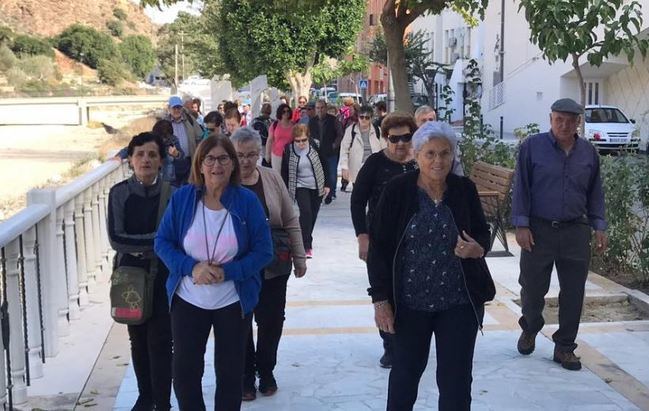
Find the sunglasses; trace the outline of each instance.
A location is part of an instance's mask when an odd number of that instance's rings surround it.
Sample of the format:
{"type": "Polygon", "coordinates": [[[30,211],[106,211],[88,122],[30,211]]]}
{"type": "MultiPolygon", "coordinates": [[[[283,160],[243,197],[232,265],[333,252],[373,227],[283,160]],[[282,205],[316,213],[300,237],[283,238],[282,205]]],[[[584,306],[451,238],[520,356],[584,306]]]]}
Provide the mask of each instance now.
{"type": "Polygon", "coordinates": [[[369,115],[361,115],[360,114],[359,119],[367,119],[365,120],[371,119],[371,116],[369,115]]]}
{"type": "Polygon", "coordinates": [[[410,133],[406,133],[408,134],[396,135],[388,135],[388,139],[390,143],[396,144],[400,141],[407,143],[411,141],[414,134],[410,133]]]}

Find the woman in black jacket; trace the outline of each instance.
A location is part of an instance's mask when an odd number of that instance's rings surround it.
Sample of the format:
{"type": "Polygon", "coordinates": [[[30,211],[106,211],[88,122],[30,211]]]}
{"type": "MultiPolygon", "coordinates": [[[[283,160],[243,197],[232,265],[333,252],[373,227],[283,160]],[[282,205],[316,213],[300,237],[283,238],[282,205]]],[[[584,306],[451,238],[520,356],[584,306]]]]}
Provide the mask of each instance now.
{"type": "Polygon", "coordinates": [[[495,296],[495,288],[483,256],[489,248],[489,231],[475,186],[469,179],[451,174],[456,141],[455,134],[450,125],[440,122],[427,122],[413,135],[413,145],[419,170],[406,173],[391,180],[383,191],[370,228],[370,243],[368,256],[369,290],[375,309],[375,320],[380,330],[394,335],[393,366],[390,374],[387,411],[411,410],[416,400],[419,382],[427,363],[431,338],[434,333],[437,358],[437,380],[439,391],[439,410],[469,410],[471,402],[472,362],[477,330],[482,327],[483,304],[495,296]]]}

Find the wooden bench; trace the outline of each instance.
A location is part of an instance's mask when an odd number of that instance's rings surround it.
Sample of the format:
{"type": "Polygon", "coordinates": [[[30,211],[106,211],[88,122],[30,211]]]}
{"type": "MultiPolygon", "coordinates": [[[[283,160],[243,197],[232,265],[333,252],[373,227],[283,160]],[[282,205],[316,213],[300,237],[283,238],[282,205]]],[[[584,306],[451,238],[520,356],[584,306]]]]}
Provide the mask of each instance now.
{"type": "Polygon", "coordinates": [[[514,173],[514,170],[478,161],[472,167],[470,178],[476,185],[481,202],[487,221],[491,227],[491,246],[497,237],[505,248],[505,252],[492,252],[488,255],[495,256],[511,256],[508,247],[505,228],[505,216],[510,200],[510,191],[514,173]]]}

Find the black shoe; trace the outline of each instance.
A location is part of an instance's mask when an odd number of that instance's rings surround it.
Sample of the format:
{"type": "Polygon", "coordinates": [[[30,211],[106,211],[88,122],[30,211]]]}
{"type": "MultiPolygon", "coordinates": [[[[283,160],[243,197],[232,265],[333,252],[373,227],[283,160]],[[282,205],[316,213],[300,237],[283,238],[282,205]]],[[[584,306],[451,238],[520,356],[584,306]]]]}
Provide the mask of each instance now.
{"type": "Polygon", "coordinates": [[[392,367],[392,359],[390,354],[386,351],[385,351],[381,358],[380,357],[379,363],[381,367],[387,369],[391,369],[392,367]]]}
{"type": "Polygon", "coordinates": [[[563,368],[569,370],[576,371],[581,369],[582,367],[580,360],[580,358],[575,355],[574,352],[565,352],[558,350],[555,348],[554,352],[553,361],[560,363],[563,368]]]}
{"type": "Polygon", "coordinates": [[[277,392],[278,388],[276,381],[272,373],[268,374],[260,375],[259,382],[259,390],[262,395],[267,396],[272,396],[277,392]]]}
{"type": "Polygon", "coordinates": [[[524,355],[529,355],[534,351],[535,347],[535,338],[537,333],[530,334],[524,331],[520,335],[517,345],[518,352],[524,355]]]}
{"type": "Polygon", "coordinates": [[[131,411],[150,411],[154,410],[154,405],[152,400],[139,396],[131,411]]]}
{"type": "Polygon", "coordinates": [[[331,204],[331,203],[333,200],[333,196],[327,196],[324,201],[325,204],[327,205],[331,204]]]}
{"type": "Polygon", "coordinates": [[[346,192],[346,189],[348,184],[347,182],[343,182],[341,185],[341,190],[342,192],[346,192]]]}
{"type": "Polygon", "coordinates": [[[256,392],[257,392],[256,388],[253,383],[253,385],[251,386],[244,386],[242,392],[242,401],[254,401],[256,398],[256,392]]]}

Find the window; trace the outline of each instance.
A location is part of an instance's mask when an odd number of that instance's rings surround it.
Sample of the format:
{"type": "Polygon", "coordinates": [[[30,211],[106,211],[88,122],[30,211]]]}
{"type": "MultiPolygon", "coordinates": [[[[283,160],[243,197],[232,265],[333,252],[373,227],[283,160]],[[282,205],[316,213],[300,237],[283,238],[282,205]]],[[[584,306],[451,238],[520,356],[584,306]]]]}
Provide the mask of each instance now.
{"type": "Polygon", "coordinates": [[[600,83],[597,81],[593,81],[589,82],[584,83],[586,90],[586,105],[596,105],[600,104],[600,83]]]}

